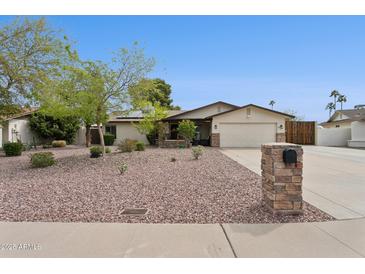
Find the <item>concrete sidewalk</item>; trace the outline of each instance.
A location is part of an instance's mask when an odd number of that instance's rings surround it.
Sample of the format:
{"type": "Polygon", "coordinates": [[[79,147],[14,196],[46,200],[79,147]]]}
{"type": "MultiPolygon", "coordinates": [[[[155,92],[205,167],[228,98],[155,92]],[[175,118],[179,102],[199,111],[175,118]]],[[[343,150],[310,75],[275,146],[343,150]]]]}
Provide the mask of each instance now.
{"type": "Polygon", "coordinates": [[[136,224],[110,223],[23,223],[5,222],[0,223],[0,257],[221,257],[225,258],[240,257],[365,257],[365,219],[352,220],[322,223],[276,224],[136,224]]]}

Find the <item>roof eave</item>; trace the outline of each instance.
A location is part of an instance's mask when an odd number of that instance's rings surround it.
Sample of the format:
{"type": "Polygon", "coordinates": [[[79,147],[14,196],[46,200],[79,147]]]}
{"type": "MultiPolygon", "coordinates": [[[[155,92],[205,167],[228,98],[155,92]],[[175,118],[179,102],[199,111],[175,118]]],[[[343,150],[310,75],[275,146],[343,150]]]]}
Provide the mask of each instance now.
{"type": "Polygon", "coordinates": [[[219,113],[206,117],[207,118],[212,118],[216,116],[223,115],[227,113],[242,109],[249,107],[255,107],[260,109],[265,110],[281,115],[294,119],[295,117],[295,116],[285,113],[273,110],[266,108],[253,104],[247,104],[249,105],[245,105],[236,109],[231,110],[219,113]]]}
{"type": "MultiPolygon", "coordinates": [[[[188,110],[184,112],[174,115],[173,115],[166,118],[174,118],[187,113],[190,113],[194,111],[202,109],[208,107],[218,104],[223,104],[228,105],[237,109],[239,108],[239,106],[228,103],[222,101],[219,101],[206,105],[190,110],[188,110]]],[[[201,119],[205,119],[205,117],[201,117],[203,118],[198,118],[201,119]]]]}

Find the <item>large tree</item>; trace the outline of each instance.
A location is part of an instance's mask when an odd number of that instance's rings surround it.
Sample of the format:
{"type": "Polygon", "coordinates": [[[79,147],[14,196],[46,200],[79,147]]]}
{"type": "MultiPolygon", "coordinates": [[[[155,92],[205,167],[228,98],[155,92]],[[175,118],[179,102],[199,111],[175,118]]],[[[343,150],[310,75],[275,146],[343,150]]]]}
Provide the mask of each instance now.
{"type": "Polygon", "coordinates": [[[153,105],[158,104],[158,105],[167,109],[180,109],[180,107],[172,105],[173,100],[171,98],[171,86],[163,80],[158,78],[152,79],[148,79],[144,78],[135,85],[131,86],[129,90],[129,94],[131,98],[131,102],[134,108],[139,109],[142,101],[142,106],[147,101],[153,105]]]}
{"type": "Polygon", "coordinates": [[[67,59],[67,46],[64,40],[59,38],[59,34],[48,27],[44,18],[34,20],[30,20],[26,18],[18,18],[8,25],[4,26],[0,29],[0,119],[18,112],[24,107],[31,106],[34,102],[34,86],[57,74],[62,62],[67,59]]]}
{"type": "Polygon", "coordinates": [[[167,108],[162,106],[158,103],[153,104],[149,102],[145,102],[143,107],[141,102],[140,105],[143,110],[143,119],[137,123],[136,122],[135,126],[139,132],[139,133],[147,135],[146,136],[146,137],[151,145],[155,145],[158,132],[158,122],[167,117],[167,108]]]}
{"type": "Polygon", "coordinates": [[[330,94],[329,98],[330,97],[333,97],[334,101],[332,107],[335,111],[337,108],[337,96],[338,98],[341,94],[336,90],[333,90],[330,94]]]}
{"type": "Polygon", "coordinates": [[[123,48],[114,53],[112,60],[109,64],[99,61],[91,61],[81,62],[77,65],[67,69],[69,76],[59,81],[59,92],[55,92],[55,88],[42,87],[42,93],[39,99],[43,101],[43,108],[47,105],[47,112],[51,112],[54,116],[58,111],[60,116],[70,111],[77,114],[83,119],[86,124],[91,123],[97,124],[98,130],[103,151],[105,152],[105,147],[102,128],[102,125],[106,123],[109,113],[114,112],[127,112],[130,104],[129,100],[128,91],[130,87],[135,85],[151,71],[154,65],[154,59],[145,57],[143,50],[136,43],[129,49],[123,48]]]}
{"type": "Polygon", "coordinates": [[[341,110],[343,110],[343,104],[347,102],[347,98],[346,95],[340,94],[338,97],[337,102],[341,103],[340,104],[341,110]]]}
{"type": "Polygon", "coordinates": [[[138,48],[136,42],[133,47],[130,49],[123,48],[117,51],[112,59],[112,63],[108,65],[100,62],[89,62],[87,70],[93,83],[93,92],[95,93],[96,103],[96,111],[95,116],[98,129],[103,150],[105,153],[105,147],[101,125],[106,122],[107,117],[107,113],[114,112],[121,112],[126,111],[129,103],[128,90],[146,76],[146,74],[152,70],[155,62],[153,58],[147,58],[144,53],[143,49],[138,48]]]}
{"type": "Polygon", "coordinates": [[[325,108],[327,110],[329,110],[329,118],[331,117],[333,109],[334,110],[336,110],[336,107],[334,103],[331,102],[327,104],[325,108]]]}
{"type": "Polygon", "coordinates": [[[60,76],[56,79],[49,80],[43,84],[38,89],[38,95],[37,99],[40,103],[40,107],[39,111],[44,114],[60,119],[71,115],[79,118],[86,128],[85,143],[87,147],[91,145],[91,137],[90,133],[91,125],[96,124],[96,105],[97,99],[93,90],[94,84],[84,67],[86,65],[76,62],[71,66],[65,66],[60,76]]]}

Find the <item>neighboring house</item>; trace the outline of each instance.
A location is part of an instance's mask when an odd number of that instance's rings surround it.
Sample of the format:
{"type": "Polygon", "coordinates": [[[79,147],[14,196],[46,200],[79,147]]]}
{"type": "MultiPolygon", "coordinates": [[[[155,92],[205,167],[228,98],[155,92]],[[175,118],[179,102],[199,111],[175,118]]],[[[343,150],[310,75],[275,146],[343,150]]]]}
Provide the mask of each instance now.
{"type": "MultiPolygon", "coordinates": [[[[172,111],[164,121],[168,123],[167,134],[167,139],[179,139],[177,131],[178,123],[183,120],[193,120],[197,126],[197,133],[194,142],[195,144],[210,145],[216,147],[260,147],[262,143],[273,142],[281,142],[285,141],[285,121],[295,117],[288,114],[275,111],[252,104],[246,105],[241,107],[220,101],[188,111],[172,111]]],[[[105,131],[115,134],[117,141],[129,138],[139,140],[147,143],[146,137],[138,132],[133,124],[139,122],[143,117],[135,113],[128,116],[117,116],[110,119],[106,125],[105,131]]]]}
{"type": "MultiPolygon", "coordinates": [[[[30,129],[29,124],[29,119],[32,114],[38,110],[36,109],[29,110],[25,110],[18,114],[12,116],[8,118],[4,119],[5,120],[2,126],[0,126],[0,148],[4,144],[8,142],[17,142],[18,140],[25,144],[33,145],[35,141],[38,144],[40,141],[36,134],[30,129]]],[[[81,126],[76,135],[75,144],[81,145],[85,145],[85,127],[81,126]]]]}
{"type": "Polygon", "coordinates": [[[329,132],[328,137],[334,139],[337,137],[337,139],[343,139],[342,142],[344,145],[348,145],[350,147],[365,147],[365,108],[361,108],[359,109],[337,110],[330,118],[328,121],[320,124],[324,129],[334,129],[329,132]]]}
{"type": "Polygon", "coordinates": [[[37,110],[34,109],[32,110],[26,110],[18,114],[6,119],[0,130],[1,135],[0,142],[0,148],[4,143],[11,142],[15,142],[19,140],[23,143],[28,144],[32,144],[34,140],[38,140],[36,136],[31,130],[28,124],[29,122],[28,118],[37,110]]]}

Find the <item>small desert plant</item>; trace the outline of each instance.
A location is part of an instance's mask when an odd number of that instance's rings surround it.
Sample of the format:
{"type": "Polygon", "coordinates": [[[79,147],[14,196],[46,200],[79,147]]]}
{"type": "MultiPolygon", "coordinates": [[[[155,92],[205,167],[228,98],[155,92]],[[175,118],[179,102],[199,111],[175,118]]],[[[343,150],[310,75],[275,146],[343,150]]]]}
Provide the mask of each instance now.
{"type": "Polygon", "coordinates": [[[195,160],[196,158],[196,160],[203,155],[204,150],[203,146],[199,145],[200,146],[194,147],[192,149],[192,153],[195,160]]]}
{"type": "Polygon", "coordinates": [[[113,134],[107,133],[103,135],[104,139],[104,142],[106,146],[112,146],[114,144],[115,136],[113,134]]]}
{"type": "Polygon", "coordinates": [[[52,147],[65,147],[66,145],[66,141],[62,140],[54,140],[56,141],[52,141],[52,147]]]}
{"type": "Polygon", "coordinates": [[[111,154],[111,149],[108,147],[105,148],[105,153],[109,154],[110,152],[111,154]]]}
{"type": "Polygon", "coordinates": [[[39,168],[46,167],[54,165],[56,161],[55,162],[54,156],[52,152],[38,152],[40,153],[35,153],[31,155],[31,166],[35,168],[39,168]]]}
{"type": "Polygon", "coordinates": [[[145,144],[144,143],[139,141],[139,142],[136,143],[136,150],[139,151],[144,151],[145,149],[145,144]]]}
{"type": "Polygon", "coordinates": [[[122,152],[131,152],[135,150],[136,149],[136,145],[137,141],[136,140],[126,139],[122,141],[121,141],[119,145],[118,144],[118,149],[122,152]]]}
{"type": "Polygon", "coordinates": [[[187,146],[184,144],[179,144],[178,147],[179,149],[183,149],[187,146]]]}
{"type": "Polygon", "coordinates": [[[120,173],[120,174],[124,174],[127,170],[128,169],[128,165],[125,163],[121,163],[120,165],[119,163],[118,169],[120,173]]]}
{"type": "Polygon", "coordinates": [[[20,142],[8,142],[10,143],[6,143],[3,145],[3,149],[4,151],[6,156],[20,156],[23,150],[23,144],[20,142]]]}
{"type": "Polygon", "coordinates": [[[96,158],[100,157],[103,153],[103,148],[100,146],[94,146],[90,148],[90,157],[92,158],[96,158]]]}
{"type": "Polygon", "coordinates": [[[169,160],[172,162],[176,162],[178,160],[174,157],[173,157],[169,160]]]}

